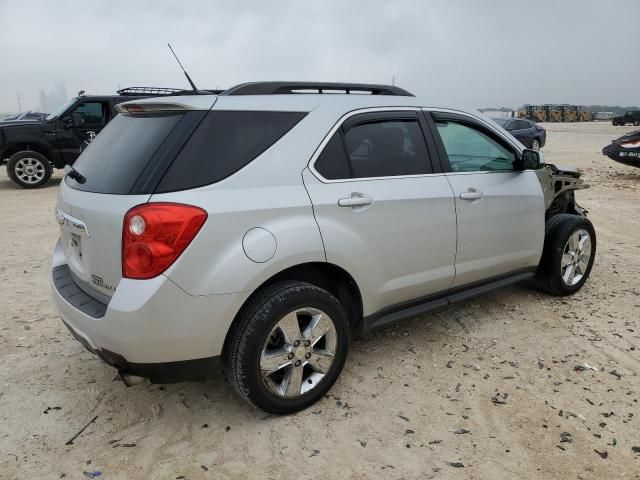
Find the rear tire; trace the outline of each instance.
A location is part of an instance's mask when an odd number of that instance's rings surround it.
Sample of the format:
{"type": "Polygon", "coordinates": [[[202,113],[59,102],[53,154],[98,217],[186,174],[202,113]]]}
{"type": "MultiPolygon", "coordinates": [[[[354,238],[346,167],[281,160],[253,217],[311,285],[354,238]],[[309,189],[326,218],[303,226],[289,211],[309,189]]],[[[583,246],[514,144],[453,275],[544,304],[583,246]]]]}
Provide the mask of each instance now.
{"type": "Polygon", "coordinates": [[[543,291],[554,295],[565,296],[575,293],[583,286],[589,276],[595,258],[596,248],[596,235],[592,223],[586,218],[578,215],[560,214],[553,217],[546,224],[543,253],[534,280],[536,287],[543,291]]]}
{"type": "Polygon", "coordinates": [[[532,140],[531,149],[535,151],[539,151],[540,149],[540,144],[538,139],[534,139],[532,140]]]}
{"type": "Polygon", "coordinates": [[[230,332],[224,354],[227,376],[234,389],[251,404],[269,413],[288,414],[304,409],[321,399],[336,381],[345,363],[349,345],[349,324],[346,312],[337,299],[327,291],[308,283],[287,281],[274,284],[257,293],[253,299],[243,308],[230,332]]]}
{"type": "Polygon", "coordinates": [[[31,151],[20,151],[11,156],[7,164],[7,173],[10,179],[18,186],[29,189],[38,188],[46,184],[52,176],[53,169],[51,164],[45,156],[37,152],[31,151]]]}
{"type": "Polygon", "coordinates": [[[637,121],[637,120],[633,122],[634,127],[635,126],[639,126],[640,125],[640,121],[637,121]]]}

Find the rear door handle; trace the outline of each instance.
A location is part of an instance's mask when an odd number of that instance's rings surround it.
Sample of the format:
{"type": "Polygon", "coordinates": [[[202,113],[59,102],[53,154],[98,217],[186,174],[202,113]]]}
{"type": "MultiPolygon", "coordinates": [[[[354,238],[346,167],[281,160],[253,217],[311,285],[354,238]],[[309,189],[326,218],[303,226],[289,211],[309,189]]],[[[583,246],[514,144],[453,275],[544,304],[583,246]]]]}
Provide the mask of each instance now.
{"type": "Polygon", "coordinates": [[[354,192],[349,195],[349,197],[341,198],[338,201],[338,205],[341,207],[363,207],[370,206],[373,202],[372,198],[364,194],[356,192],[354,192]]]}
{"type": "Polygon", "coordinates": [[[470,188],[465,192],[463,192],[459,195],[461,199],[466,200],[478,200],[483,198],[483,194],[481,191],[474,188],[470,188]]]}

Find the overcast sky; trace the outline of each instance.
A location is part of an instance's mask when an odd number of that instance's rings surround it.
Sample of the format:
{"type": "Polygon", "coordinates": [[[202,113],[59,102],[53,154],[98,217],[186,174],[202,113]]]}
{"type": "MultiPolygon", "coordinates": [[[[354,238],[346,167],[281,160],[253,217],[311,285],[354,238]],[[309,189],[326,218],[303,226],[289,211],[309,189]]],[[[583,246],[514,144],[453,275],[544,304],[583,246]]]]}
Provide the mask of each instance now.
{"type": "Polygon", "coordinates": [[[245,81],[285,79],[390,83],[395,75],[397,84],[439,105],[454,104],[477,108],[485,106],[518,106],[524,103],[552,103],[640,105],[640,0],[539,0],[345,1],[164,1],[66,1],[0,0],[0,111],[17,111],[16,91],[20,91],[23,109],[38,107],[40,89],[51,90],[62,81],[71,97],[81,88],[90,93],[112,93],[119,87],[139,85],[185,87],[186,82],[165,44],[170,41],[199,88],[227,87],[245,81]]]}

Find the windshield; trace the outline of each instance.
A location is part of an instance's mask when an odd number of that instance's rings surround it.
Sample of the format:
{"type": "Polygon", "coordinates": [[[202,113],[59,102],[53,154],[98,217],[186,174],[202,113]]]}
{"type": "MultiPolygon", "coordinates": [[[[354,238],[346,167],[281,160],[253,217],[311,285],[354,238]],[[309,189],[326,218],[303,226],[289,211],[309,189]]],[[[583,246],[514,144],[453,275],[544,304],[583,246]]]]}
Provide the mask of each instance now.
{"type": "Polygon", "coordinates": [[[46,120],[52,120],[56,118],[66,111],[77,99],[76,98],[72,98],[56,109],[46,117],[46,120]]]}
{"type": "Polygon", "coordinates": [[[504,127],[508,124],[511,119],[503,118],[497,118],[492,120],[502,127],[504,127]]]}

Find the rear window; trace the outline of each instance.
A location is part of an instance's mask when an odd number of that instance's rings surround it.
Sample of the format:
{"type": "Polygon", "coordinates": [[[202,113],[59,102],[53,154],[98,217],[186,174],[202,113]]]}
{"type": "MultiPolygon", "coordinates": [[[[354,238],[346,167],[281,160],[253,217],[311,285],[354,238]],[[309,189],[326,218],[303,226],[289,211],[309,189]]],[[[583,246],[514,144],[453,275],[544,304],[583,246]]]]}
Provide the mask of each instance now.
{"type": "Polygon", "coordinates": [[[167,192],[194,188],[214,183],[226,178],[251,162],[275,143],[301,120],[307,114],[298,112],[246,111],[220,111],[212,110],[203,120],[171,165],[158,186],[156,192],[167,192]]]}
{"type": "Polygon", "coordinates": [[[172,131],[185,115],[180,112],[170,114],[135,116],[124,114],[117,115],[86,148],[73,166],[86,178],[85,183],[79,183],[67,176],[65,180],[71,187],[80,190],[98,193],[123,194],[131,194],[134,185],[153,156],[172,131]]]}

